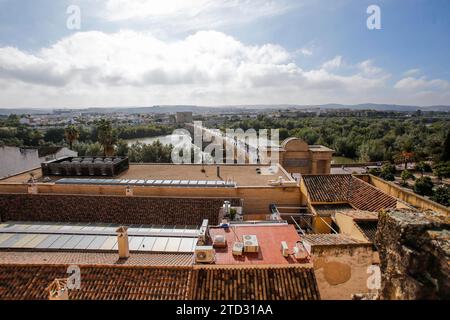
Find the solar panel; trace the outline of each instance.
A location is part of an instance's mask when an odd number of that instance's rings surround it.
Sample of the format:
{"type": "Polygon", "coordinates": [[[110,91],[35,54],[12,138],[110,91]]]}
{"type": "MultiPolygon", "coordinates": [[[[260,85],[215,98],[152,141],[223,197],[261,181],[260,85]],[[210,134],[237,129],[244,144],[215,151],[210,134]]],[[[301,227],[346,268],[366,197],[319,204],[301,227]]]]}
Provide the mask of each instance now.
{"type": "Polygon", "coordinates": [[[129,249],[135,251],[139,249],[142,243],[145,238],[143,237],[133,237],[132,241],[129,242],[129,249]]]}
{"type": "Polygon", "coordinates": [[[178,252],[179,247],[182,239],[180,238],[168,238],[168,241],[165,250],[165,252],[178,252]]]}
{"type": "Polygon", "coordinates": [[[60,248],[62,249],[74,249],[79,242],[83,239],[83,236],[77,235],[73,235],[75,236],[71,236],[69,240],[60,248]]]}
{"type": "Polygon", "coordinates": [[[83,236],[83,238],[74,248],[74,249],[81,250],[87,249],[87,248],[95,238],[95,236],[83,236]]]}
{"type": "Polygon", "coordinates": [[[107,236],[96,236],[94,239],[87,248],[89,250],[98,250],[101,248],[108,238],[107,236]]]}
{"type": "Polygon", "coordinates": [[[156,237],[145,237],[143,241],[138,249],[138,251],[152,251],[152,249],[157,239],[156,237]]]}
{"type": "Polygon", "coordinates": [[[179,252],[193,252],[195,249],[196,242],[196,238],[185,238],[181,240],[179,248],[179,252]]]}
{"type": "Polygon", "coordinates": [[[22,238],[13,245],[12,248],[21,248],[25,247],[27,243],[31,242],[37,235],[35,234],[25,234],[22,238]]]}
{"type": "Polygon", "coordinates": [[[9,248],[13,247],[15,243],[19,241],[24,235],[22,234],[14,234],[6,240],[4,241],[0,244],[0,248],[9,248]]]}
{"type": "Polygon", "coordinates": [[[1,234],[0,237],[0,245],[5,241],[12,237],[14,235],[12,234],[1,234]]]}
{"type": "MultiPolygon", "coordinates": [[[[116,230],[118,226],[113,224],[79,224],[63,225],[59,223],[51,224],[27,223],[4,224],[0,231],[0,248],[20,248],[50,250],[93,250],[97,251],[108,250],[117,250],[117,239],[116,230]]],[[[155,252],[193,252],[194,245],[198,236],[199,230],[186,226],[162,226],[158,227],[145,225],[131,225],[128,230],[129,238],[129,247],[131,251],[155,252]]]]}
{"type": "Polygon", "coordinates": [[[166,250],[166,246],[168,242],[169,239],[164,237],[159,237],[161,238],[157,238],[153,246],[152,251],[164,252],[166,250]]]}
{"type": "Polygon", "coordinates": [[[112,249],[117,243],[117,237],[113,236],[108,236],[110,237],[106,237],[105,241],[99,249],[102,250],[112,250],[112,249]]]}
{"type": "Polygon", "coordinates": [[[36,235],[32,240],[24,245],[23,248],[34,248],[38,245],[44,240],[47,238],[47,235],[36,235]]]}
{"type": "Polygon", "coordinates": [[[151,186],[155,185],[156,186],[161,185],[166,186],[168,185],[176,187],[198,186],[205,187],[233,187],[236,185],[233,183],[226,182],[219,180],[215,181],[211,180],[210,181],[184,180],[151,180],[125,179],[121,180],[117,179],[83,179],[67,178],[63,178],[55,182],[58,184],[78,184],[101,185],[130,185],[151,186]]]}
{"type": "Polygon", "coordinates": [[[66,242],[70,240],[71,236],[69,235],[62,235],[47,248],[52,249],[58,249],[62,247],[66,242]]]}
{"type": "Polygon", "coordinates": [[[47,237],[34,248],[41,249],[47,249],[62,235],[47,235],[47,237]]]}

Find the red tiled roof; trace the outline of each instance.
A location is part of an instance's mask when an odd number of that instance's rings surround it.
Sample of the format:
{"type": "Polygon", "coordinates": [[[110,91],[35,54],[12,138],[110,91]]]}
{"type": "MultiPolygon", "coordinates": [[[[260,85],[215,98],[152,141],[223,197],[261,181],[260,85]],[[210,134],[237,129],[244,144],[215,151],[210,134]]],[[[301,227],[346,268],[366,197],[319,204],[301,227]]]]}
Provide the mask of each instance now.
{"type": "Polygon", "coordinates": [[[348,194],[352,179],[352,175],[303,175],[302,177],[308,192],[311,202],[346,202],[348,199],[348,194]]]}
{"type": "Polygon", "coordinates": [[[358,178],[353,177],[352,186],[350,191],[349,202],[355,207],[360,210],[364,210],[376,212],[383,209],[391,208],[395,208],[397,203],[396,199],[386,194],[377,188],[374,187],[368,183],[358,178]]]}
{"type": "MultiPolygon", "coordinates": [[[[179,300],[186,299],[188,294],[192,270],[188,268],[176,268],[112,267],[89,267],[81,266],[81,290],[69,290],[69,299],[74,300],[179,300]]],[[[54,279],[68,278],[67,267],[63,266],[43,266],[3,265],[0,268],[0,299],[7,300],[48,300],[48,294],[46,289],[54,279]]]]}
{"type": "Polygon", "coordinates": [[[23,221],[80,222],[116,223],[121,224],[186,225],[201,225],[204,219],[208,219],[211,225],[217,224],[221,221],[220,210],[225,200],[231,201],[233,206],[240,203],[240,198],[185,198],[163,197],[142,197],[138,196],[132,197],[106,195],[78,195],[44,194],[31,195],[27,194],[0,194],[0,221],[23,221]]]}
{"type": "Polygon", "coordinates": [[[224,235],[227,241],[227,248],[216,248],[216,265],[239,265],[270,264],[289,264],[298,263],[295,259],[282,257],[281,248],[281,241],[286,241],[290,250],[296,245],[296,242],[301,240],[294,226],[290,225],[254,226],[237,226],[234,228],[225,229],[219,228],[210,228],[210,234],[212,239],[216,235],[224,235]],[[233,244],[237,241],[242,242],[243,235],[256,235],[260,248],[260,253],[247,253],[242,256],[235,257],[232,253],[233,244]]]}
{"type": "Polygon", "coordinates": [[[388,195],[377,188],[362,180],[351,175],[304,175],[303,178],[311,203],[339,202],[348,203],[358,210],[362,210],[376,212],[382,209],[395,208],[397,203],[396,199],[388,195]]]}
{"type": "Polygon", "coordinates": [[[229,268],[222,267],[220,268],[215,267],[198,269],[194,275],[194,279],[196,286],[193,292],[192,299],[197,300],[319,300],[320,296],[313,268],[307,268],[299,266],[285,266],[283,267],[229,268]]]}

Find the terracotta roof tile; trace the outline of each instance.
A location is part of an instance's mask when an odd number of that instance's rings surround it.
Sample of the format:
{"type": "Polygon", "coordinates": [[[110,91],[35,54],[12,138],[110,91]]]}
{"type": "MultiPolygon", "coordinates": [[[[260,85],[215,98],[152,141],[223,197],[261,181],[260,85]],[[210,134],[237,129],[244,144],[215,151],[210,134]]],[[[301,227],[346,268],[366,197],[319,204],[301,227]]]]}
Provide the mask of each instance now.
{"type": "Polygon", "coordinates": [[[313,202],[344,202],[348,201],[348,194],[352,179],[352,175],[304,175],[302,178],[307,188],[310,199],[313,202]]]}
{"type": "Polygon", "coordinates": [[[311,202],[321,203],[332,202],[347,202],[355,208],[361,210],[376,212],[382,209],[395,208],[397,203],[396,199],[388,195],[377,188],[362,180],[351,175],[304,175],[303,178],[311,202]]]}
{"type": "Polygon", "coordinates": [[[320,298],[316,280],[313,268],[297,267],[274,267],[238,268],[215,268],[204,268],[196,270],[194,274],[195,287],[191,298],[195,300],[316,300],[320,298]]]}
{"type": "MultiPolygon", "coordinates": [[[[81,290],[70,290],[68,299],[75,300],[179,300],[186,299],[191,278],[192,269],[186,268],[173,268],[113,267],[89,267],[81,266],[81,290]]],[[[48,300],[48,293],[46,289],[54,279],[68,278],[67,267],[61,266],[33,266],[1,265],[0,270],[0,299],[7,300],[48,300]]]]}
{"type": "Polygon", "coordinates": [[[307,242],[312,246],[326,246],[347,245],[355,245],[368,244],[365,242],[363,242],[343,234],[308,234],[301,237],[306,242],[307,242]]]}

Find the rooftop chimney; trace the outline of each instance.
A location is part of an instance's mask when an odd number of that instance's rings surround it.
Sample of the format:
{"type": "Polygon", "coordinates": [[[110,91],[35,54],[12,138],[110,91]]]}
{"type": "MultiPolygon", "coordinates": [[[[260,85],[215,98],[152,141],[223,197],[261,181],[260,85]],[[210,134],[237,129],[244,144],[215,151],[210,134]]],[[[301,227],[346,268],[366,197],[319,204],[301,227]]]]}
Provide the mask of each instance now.
{"type": "Polygon", "coordinates": [[[29,182],[27,188],[28,195],[29,194],[36,194],[38,193],[38,189],[36,184],[33,180],[33,182],[29,182]]]}
{"type": "Polygon", "coordinates": [[[58,300],[69,300],[69,297],[67,283],[67,279],[55,279],[49,286],[47,289],[49,293],[49,300],[57,301],[58,300]]]}
{"type": "Polygon", "coordinates": [[[132,197],[134,195],[132,187],[128,185],[126,188],[126,196],[128,197],[132,197]]]}
{"type": "Polygon", "coordinates": [[[116,230],[118,239],[118,243],[119,257],[121,259],[125,259],[129,258],[130,255],[129,251],[129,247],[128,234],[127,232],[128,228],[123,226],[121,227],[120,227],[116,230]]]}

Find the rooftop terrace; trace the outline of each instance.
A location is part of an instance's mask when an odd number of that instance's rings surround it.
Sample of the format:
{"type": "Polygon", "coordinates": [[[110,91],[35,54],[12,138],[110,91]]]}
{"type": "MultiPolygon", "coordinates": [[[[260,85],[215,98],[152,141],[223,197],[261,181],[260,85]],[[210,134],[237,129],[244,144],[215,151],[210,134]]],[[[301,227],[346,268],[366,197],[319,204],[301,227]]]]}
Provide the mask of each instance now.
{"type": "MultiPolygon", "coordinates": [[[[216,165],[185,165],[163,164],[130,164],[129,169],[114,177],[114,179],[135,180],[173,180],[222,181],[233,180],[239,186],[268,186],[270,180],[277,180],[280,176],[286,181],[295,182],[284,170],[279,167],[272,167],[265,165],[219,165],[220,171],[218,177],[216,165]]],[[[42,182],[44,177],[40,169],[35,169],[24,173],[1,180],[0,183],[26,183],[30,178],[31,173],[37,181],[42,182]]],[[[53,182],[66,177],[50,176],[53,182]]],[[[97,178],[99,177],[80,176],[76,176],[72,178],[97,178]]],[[[110,179],[106,176],[101,179],[110,179]]]]}

